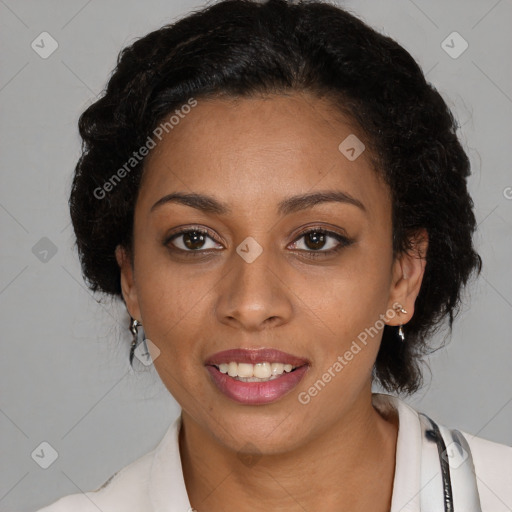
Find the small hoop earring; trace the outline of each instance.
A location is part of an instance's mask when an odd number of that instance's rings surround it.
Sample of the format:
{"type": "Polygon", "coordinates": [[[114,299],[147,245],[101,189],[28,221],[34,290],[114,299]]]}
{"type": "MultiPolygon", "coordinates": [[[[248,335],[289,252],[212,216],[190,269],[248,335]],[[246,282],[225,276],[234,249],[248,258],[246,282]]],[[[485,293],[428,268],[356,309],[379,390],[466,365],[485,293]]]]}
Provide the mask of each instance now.
{"type": "Polygon", "coordinates": [[[130,364],[130,366],[132,366],[134,355],[135,350],[138,344],[138,330],[139,326],[143,326],[142,325],[139,321],[132,318],[131,319],[129,328],[132,334],[133,338],[131,345],[129,358],[130,364]]]}

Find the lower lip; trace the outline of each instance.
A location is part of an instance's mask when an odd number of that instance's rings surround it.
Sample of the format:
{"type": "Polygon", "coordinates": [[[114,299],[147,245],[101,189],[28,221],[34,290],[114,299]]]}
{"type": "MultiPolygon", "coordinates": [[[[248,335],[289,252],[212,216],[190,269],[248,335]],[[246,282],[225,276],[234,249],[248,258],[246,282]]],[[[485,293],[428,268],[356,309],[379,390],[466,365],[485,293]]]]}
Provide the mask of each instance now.
{"type": "Polygon", "coordinates": [[[307,363],[291,372],[286,372],[276,379],[263,382],[245,382],[239,381],[226,374],[222,373],[214,366],[206,366],[217,388],[228,397],[239,403],[252,405],[265,404],[273,402],[279,399],[296,387],[308,369],[307,363]]]}

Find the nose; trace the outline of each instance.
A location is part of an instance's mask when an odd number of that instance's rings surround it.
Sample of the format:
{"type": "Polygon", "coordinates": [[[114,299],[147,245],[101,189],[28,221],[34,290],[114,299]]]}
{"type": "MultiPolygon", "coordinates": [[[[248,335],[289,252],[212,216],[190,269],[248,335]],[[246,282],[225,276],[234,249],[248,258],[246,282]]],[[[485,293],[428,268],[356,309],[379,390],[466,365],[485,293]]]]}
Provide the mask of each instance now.
{"type": "Polygon", "coordinates": [[[245,260],[235,251],[229,263],[231,269],[219,284],[216,312],[218,320],[222,323],[248,331],[260,331],[271,326],[276,327],[290,321],[293,311],[290,288],[283,279],[283,272],[279,269],[271,250],[264,250],[252,263],[245,260]]]}

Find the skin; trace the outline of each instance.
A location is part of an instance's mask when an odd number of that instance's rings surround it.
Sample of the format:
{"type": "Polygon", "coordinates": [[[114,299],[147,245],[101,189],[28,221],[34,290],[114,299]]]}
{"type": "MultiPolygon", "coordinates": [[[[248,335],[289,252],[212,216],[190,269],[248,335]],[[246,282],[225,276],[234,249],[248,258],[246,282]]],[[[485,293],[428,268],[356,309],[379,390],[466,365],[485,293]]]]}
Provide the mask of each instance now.
{"type": "MultiPolygon", "coordinates": [[[[182,408],[180,447],[184,477],[191,505],[198,511],[253,510],[294,511],[317,510],[320,496],[323,511],[389,511],[392,496],[398,419],[381,416],[371,403],[371,373],[381,341],[381,330],[306,406],[298,401],[298,393],[309,389],[349,348],[358,335],[399,302],[407,312],[386,321],[391,325],[405,324],[412,316],[426,261],[408,253],[393,257],[390,192],[373,168],[367,151],[351,162],[337,148],[350,133],[365,141],[364,136],[350,120],[336,114],[328,101],[297,93],[254,98],[202,100],[148,155],[135,211],[133,260],[120,245],[116,251],[125,303],[131,316],[142,322],[146,336],[161,350],[154,362],[158,374],[182,408]],[[221,350],[236,348],[275,348],[310,360],[310,368],[297,388],[275,402],[264,405],[241,405],[224,396],[213,384],[204,364],[207,357],[221,350]],[[363,203],[364,210],[350,203],[326,202],[285,215],[277,215],[277,204],[286,197],[319,191],[341,190],[363,203]],[[167,194],[178,191],[211,195],[231,208],[230,214],[214,214],[170,201],[151,212],[153,204],[167,194]],[[316,249],[301,232],[319,226],[354,240],[335,254],[314,260],[306,256],[316,249]],[[199,226],[211,232],[203,247],[212,254],[187,258],[182,256],[186,235],[164,245],[163,240],[183,227],[192,228],[199,226]],[[256,260],[248,264],[235,250],[250,235],[264,250],[256,260]]],[[[338,246],[337,240],[329,236],[316,252],[338,246]]],[[[425,235],[417,248],[427,250],[425,235]]]]}

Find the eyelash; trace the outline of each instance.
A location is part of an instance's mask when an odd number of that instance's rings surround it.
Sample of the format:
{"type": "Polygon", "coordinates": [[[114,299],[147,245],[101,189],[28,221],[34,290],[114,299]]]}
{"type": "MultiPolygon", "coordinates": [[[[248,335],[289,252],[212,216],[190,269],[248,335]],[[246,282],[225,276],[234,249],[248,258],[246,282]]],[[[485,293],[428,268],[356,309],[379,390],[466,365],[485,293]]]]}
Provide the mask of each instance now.
{"type": "MultiPolygon", "coordinates": [[[[315,259],[325,257],[336,254],[346,247],[352,244],[354,241],[340,234],[321,227],[313,227],[299,234],[297,238],[291,243],[295,244],[302,238],[311,233],[319,233],[333,238],[340,243],[334,249],[330,249],[326,251],[318,250],[304,250],[300,249],[297,251],[304,253],[307,258],[315,259]]],[[[195,232],[207,236],[217,243],[218,243],[210,234],[208,231],[203,228],[193,228],[188,228],[175,233],[164,240],[164,245],[168,247],[170,250],[180,252],[187,257],[194,257],[203,256],[210,251],[216,251],[219,249],[199,250],[186,250],[175,247],[169,247],[169,244],[175,239],[184,234],[195,232]]]]}

